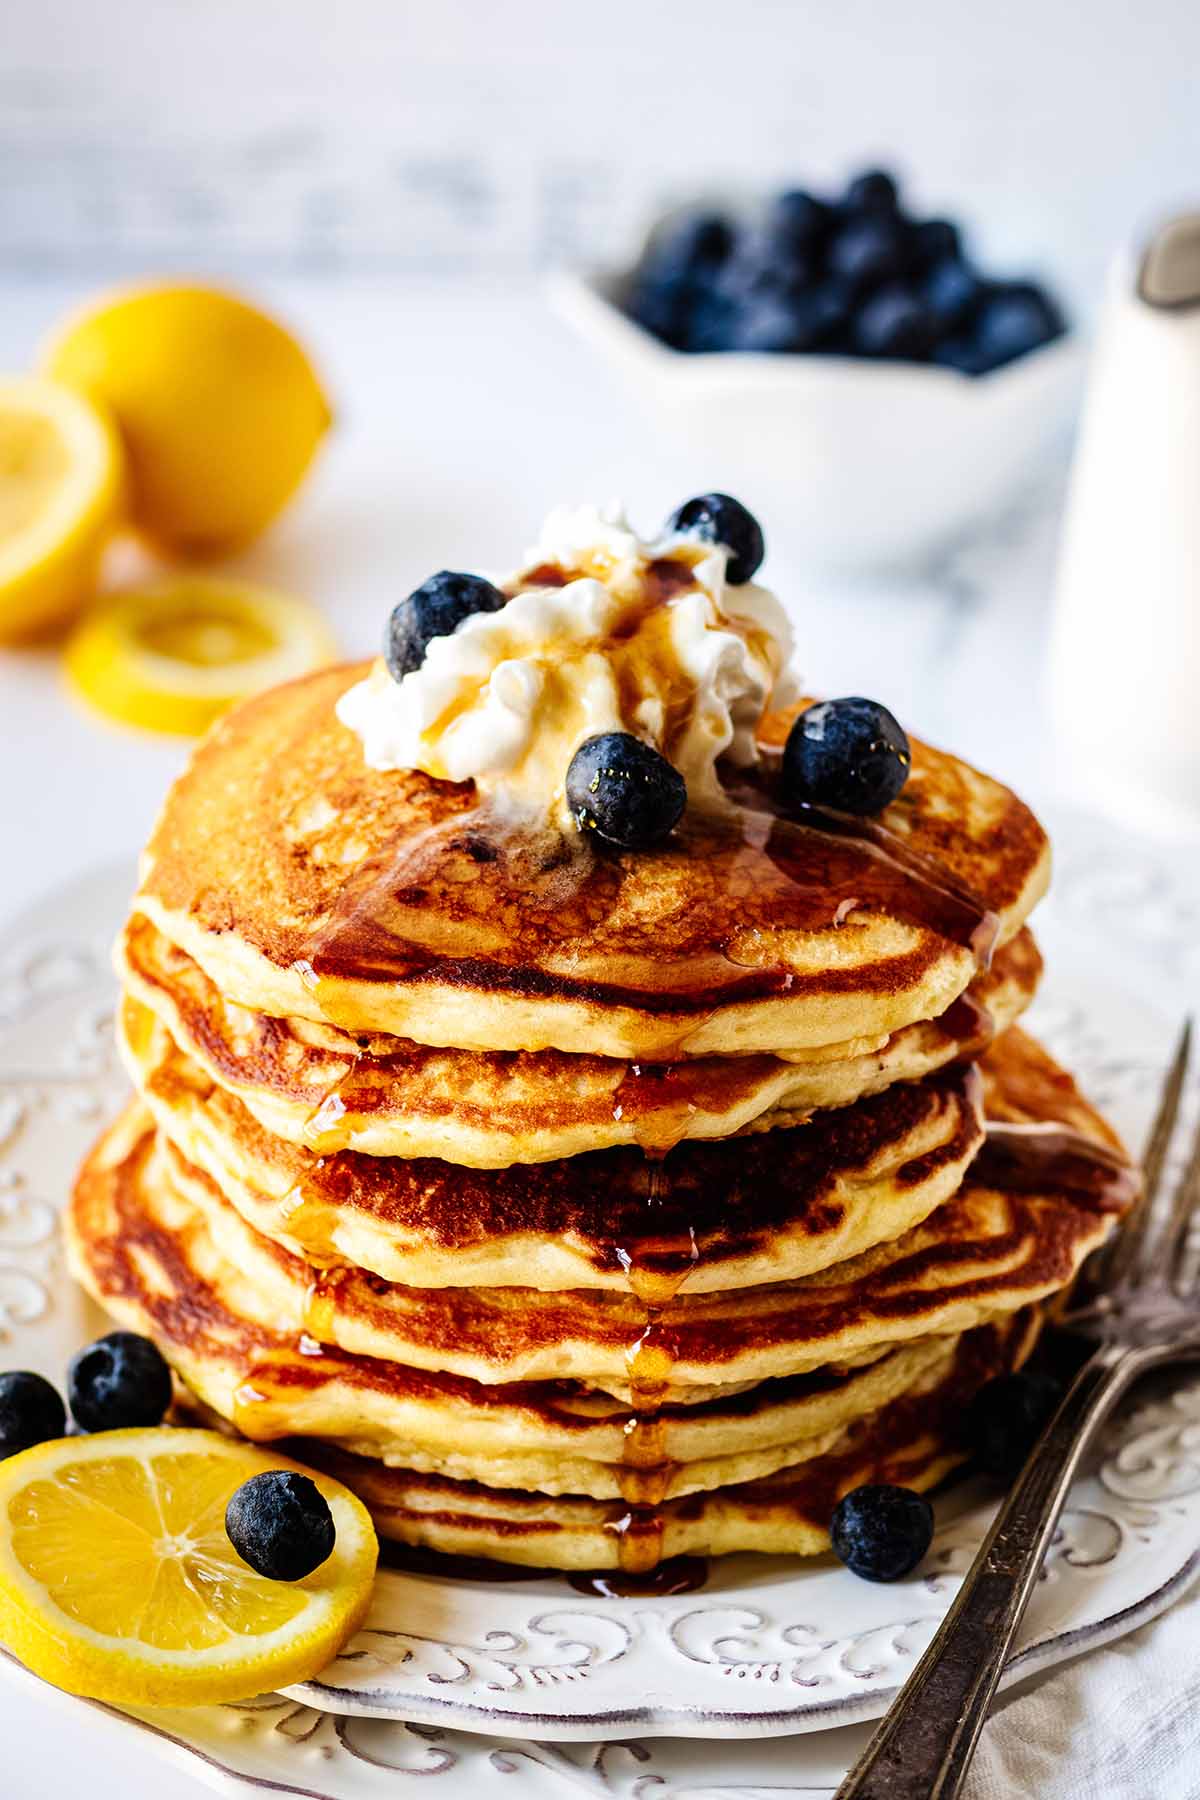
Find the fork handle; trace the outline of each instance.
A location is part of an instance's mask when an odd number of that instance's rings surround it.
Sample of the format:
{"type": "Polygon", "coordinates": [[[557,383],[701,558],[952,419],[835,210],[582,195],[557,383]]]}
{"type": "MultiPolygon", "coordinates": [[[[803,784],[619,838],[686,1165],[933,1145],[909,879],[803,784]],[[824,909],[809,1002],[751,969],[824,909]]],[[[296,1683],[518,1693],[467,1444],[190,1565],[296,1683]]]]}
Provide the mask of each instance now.
{"type": "Polygon", "coordinates": [[[938,1632],[833,1800],[954,1800],[969,1763],[1067,1493],[1087,1444],[1137,1372],[1141,1359],[1134,1348],[1102,1343],[1083,1365],[1009,1495],[938,1632]]]}

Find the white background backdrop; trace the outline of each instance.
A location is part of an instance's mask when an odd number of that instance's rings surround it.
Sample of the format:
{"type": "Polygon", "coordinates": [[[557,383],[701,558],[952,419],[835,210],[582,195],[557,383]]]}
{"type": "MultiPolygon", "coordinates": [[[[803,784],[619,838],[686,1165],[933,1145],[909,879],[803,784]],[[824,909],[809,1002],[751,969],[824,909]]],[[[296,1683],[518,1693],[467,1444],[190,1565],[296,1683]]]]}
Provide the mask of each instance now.
{"type": "Polygon", "coordinates": [[[558,256],[618,251],[662,194],[784,181],[837,179],[865,156],[896,157],[922,201],[978,220],[981,245],[1013,266],[1045,264],[1086,304],[1111,244],[1137,217],[1195,196],[1200,179],[1200,7],[1186,0],[726,0],[213,0],[9,0],[0,23],[0,256],[15,268],[193,261],[224,270],[235,262],[328,270],[353,267],[519,274],[558,256]]]}
{"type": "MultiPolygon", "coordinates": [[[[0,367],[23,368],[61,310],[110,275],[191,268],[246,282],[292,318],[316,351],[338,405],[339,428],[296,507],[237,567],[320,600],[348,650],[372,649],[389,605],[433,567],[512,561],[555,500],[624,494],[645,525],[707,481],[704,469],[663,451],[597,365],[540,304],[535,279],[554,260],[622,255],[656,203],[696,190],[838,180],[865,159],[888,158],[910,176],[918,202],[966,217],[992,261],[1051,272],[1086,319],[1111,248],[1134,224],[1200,196],[1200,7],[1192,0],[803,0],[616,0],[601,6],[539,0],[9,0],[0,12],[0,367]]],[[[1058,786],[1039,682],[1062,467],[964,555],[915,579],[841,588],[813,581],[783,521],[764,520],[776,548],[765,572],[796,611],[802,665],[820,690],[880,692],[909,723],[1001,773],[1039,803],[1058,786]]],[[[135,852],[183,748],[112,731],[67,704],[54,651],[0,654],[0,916],[97,861],[135,852]]],[[[3,1791],[26,1800],[68,1791],[101,1800],[194,1795],[194,1783],[115,1752],[101,1760],[32,1709],[4,1714],[3,1791]]],[[[1088,802],[1104,803],[1102,770],[1088,802]]]]}

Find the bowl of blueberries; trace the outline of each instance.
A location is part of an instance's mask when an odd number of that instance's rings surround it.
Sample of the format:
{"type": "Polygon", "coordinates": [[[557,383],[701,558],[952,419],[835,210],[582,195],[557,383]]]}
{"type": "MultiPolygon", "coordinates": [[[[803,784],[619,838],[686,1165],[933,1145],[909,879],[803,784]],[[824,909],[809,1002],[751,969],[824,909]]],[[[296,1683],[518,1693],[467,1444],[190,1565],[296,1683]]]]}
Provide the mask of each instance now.
{"type": "Polygon", "coordinates": [[[915,217],[887,170],[858,173],[836,199],[795,188],[754,209],[679,208],[657,221],[632,268],[558,276],[556,302],[575,327],[626,376],[661,428],[674,433],[701,474],[725,488],[773,492],[799,554],[835,567],[919,561],[952,543],[1010,498],[1069,419],[1078,384],[1079,360],[1061,306],[1042,284],[983,270],[970,254],[959,226],[944,217],[915,217]]]}

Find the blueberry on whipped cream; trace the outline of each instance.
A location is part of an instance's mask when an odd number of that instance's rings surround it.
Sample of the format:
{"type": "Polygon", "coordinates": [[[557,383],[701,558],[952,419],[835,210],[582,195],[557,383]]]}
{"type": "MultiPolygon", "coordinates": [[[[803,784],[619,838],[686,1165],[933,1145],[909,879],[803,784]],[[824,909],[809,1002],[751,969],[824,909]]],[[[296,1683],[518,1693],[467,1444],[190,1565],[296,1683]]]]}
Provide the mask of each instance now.
{"type": "Polygon", "coordinates": [[[900,793],[910,773],[911,753],[907,735],[892,714],[881,703],[857,696],[817,703],[799,715],[789,732],[782,761],[782,789],[785,800],[792,805],[820,805],[860,817],[878,813],[900,793]]]}
{"type": "Polygon", "coordinates": [[[398,607],[389,631],[389,655],[340,698],[337,716],[361,738],[365,762],[375,770],[419,770],[436,779],[476,785],[482,803],[575,832],[577,821],[567,790],[567,772],[582,745],[610,734],[626,734],[666,761],[679,777],[691,808],[728,807],[719,769],[747,770],[758,762],[757,732],[764,712],[795,698],[787,670],[792,645],[788,618],[774,594],[749,579],[761,556],[761,532],[745,509],[719,495],[687,504],[658,537],[642,540],[618,509],[566,508],[553,512],[516,572],[497,584],[466,576],[438,576],[398,607]]]}
{"type": "Polygon", "coordinates": [[[671,517],[668,528],[703,541],[724,546],[730,553],[726,569],[726,579],[730,584],[740,586],[750,581],[765,557],[765,540],[757,520],[738,500],[721,493],[710,493],[692,498],[681,505],[671,517]]]}
{"type": "Polygon", "coordinates": [[[385,634],[384,660],[391,677],[398,682],[422,666],[431,640],[450,635],[469,615],[494,612],[505,605],[507,596],[486,579],[476,575],[443,570],[430,577],[392,610],[385,634]]]}
{"type": "Polygon", "coordinates": [[[586,740],[573,755],[566,776],[566,797],[571,814],[581,831],[593,831],[602,839],[621,848],[639,850],[660,844],[678,824],[687,803],[686,783],[665,757],[643,741],[626,732],[606,732],[586,740]]]}

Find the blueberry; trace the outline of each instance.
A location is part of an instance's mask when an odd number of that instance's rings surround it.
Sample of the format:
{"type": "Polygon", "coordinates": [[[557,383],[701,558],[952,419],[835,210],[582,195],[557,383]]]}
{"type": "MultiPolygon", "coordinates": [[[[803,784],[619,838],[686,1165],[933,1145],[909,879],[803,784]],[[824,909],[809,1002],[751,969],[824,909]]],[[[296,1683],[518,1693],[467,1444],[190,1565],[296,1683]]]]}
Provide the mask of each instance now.
{"type": "Polygon", "coordinates": [[[985,284],[975,271],[960,260],[949,258],[936,263],[923,278],[920,288],[921,297],[936,320],[941,333],[956,332],[971,318],[985,291],[985,284]]]}
{"type": "Polygon", "coordinates": [[[967,1433],[978,1466],[987,1473],[1011,1480],[1019,1471],[1063,1396],[1060,1383],[1047,1373],[1030,1370],[998,1377],[987,1383],[974,1398],[967,1416],[967,1433]]]}
{"type": "Polygon", "coordinates": [[[921,267],[930,267],[939,262],[961,259],[961,241],[959,229],[950,221],[940,218],[933,218],[916,223],[912,228],[911,243],[914,259],[921,267]]]}
{"type": "Polygon", "coordinates": [[[893,283],[881,288],[863,302],[851,326],[851,340],[854,348],[863,355],[921,360],[927,357],[937,336],[937,322],[929,308],[903,284],[893,283]]]}
{"type": "Polygon", "coordinates": [[[1064,332],[1065,324],[1061,314],[1043,290],[1031,284],[1008,284],[995,287],[985,296],[973,332],[986,369],[997,368],[1044,345],[1064,332]]]}
{"type": "Polygon", "coordinates": [[[714,279],[713,290],[735,305],[763,297],[797,294],[804,291],[812,282],[812,266],[804,250],[788,241],[783,241],[760,227],[741,232],[731,254],[714,279]]]}
{"type": "Polygon", "coordinates": [[[795,304],[781,298],[767,297],[740,310],[735,316],[727,332],[726,346],[732,350],[746,352],[788,352],[803,349],[804,324],[795,304]]]}
{"type": "Polygon", "coordinates": [[[476,613],[497,611],[507,603],[507,597],[491,583],[480,576],[443,570],[432,576],[393,609],[386,628],[384,654],[389,672],[396,681],[422,666],[430,641],[451,634],[462,621],[476,613]]]}
{"type": "Polygon", "coordinates": [[[892,214],[869,214],[851,216],[834,237],[828,251],[828,267],[831,273],[847,282],[857,291],[866,291],[904,273],[908,262],[908,232],[902,222],[892,214]]]}
{"type": "Polygon", "coordinates": [[[630,733],[606,732],[588,739],[577,749],[568,767],[565,784],[568,807],[581,830],[591,830],[604,840],[625,849],[647,849],[663,841],[678,822],[686,806],[687,792],[683,778],[658,751],[630,733]]]}
{"type": "Polygon", "coordinates": [[[790,804],[817,804],[858,816],[874,815],[897,797],[908,777],[912,758],[908,738],[892,714],[878,702],[858,696],[817,703],[799,715],[791,727],[782,758],[782,785],[784,797],[790,804]]]}
{"type": "Polygon", "coordinates": [[[817,246],[827,234],[833,215],[831,208],[805,190],[792,190],[780,194],[771,205],[767,220],[767,228],[774,237],[807,250],[817,246]]]}
{"type": "Polygon", "coordinates": [[[968,335],[960,335],[941,341],[933,350],[931,360],[937,365],[955,370],[967,376],[978,376],[986,373],[989,366],[982,350],[976,341],[968,335]]]}
{"type": "Polygon", "coordinates": [[[289,1470],[268,1470],[249,1479],[238,1488],[228,1502],[225,1517],[226,1533],[239,1555],[257,1573],[271,1580],[297,1581],[312,1573],[327,1560],[335,1545],[335,1525],[328,1503],[311,1477],[289,1470]]]}
{"type": "Polygon", "coordinates": [[[673,347],[682,347],[686,335],[691,296],[684,284],[639,284],[634,285],[627,306],[628,314],[642,327],[673,347]]]}
{"type": "Polygon", "coordinates": [[[85,1432],[159,1425],[172,1401],[171,1370],[155,1344],[148,1338],[130,1331],[114,1331],[80,1350],[71,1361],[68,1372],[68,1400],[74,1421],[85,1432]]]}
{"type": "Polygon", "coordinates": [[[700,353],[728,350],[731,346],[731,337],[740,312],[722,296],[709,290],[695,299],[688,308],[678,341],[678,347],[689,352],[700,353]]]}
{"type": "Polygon", "coordinates": [[[691,498],[679,507],[668,521],[667,529],[708,542],[723,545],[731,552],[726,571],[728,581],[733,585],[741,585],[751,580],[763,561],[765,546],[762,530],[754,516],[736,499],[721,493],[711,493],[691,498]]]}
{"type": "Polygon", "coordinates": [[[850,304],[845,294],[833,283],[826,283],[794,297],[764,301],[740,314],[731,330],[729,347],[745,350],[765,350],[807,352],[830,348],[845,330],[850,317],[850,304]]]}
{"type": "Polygon", "coordinates": [[[41,1375],[27,1371],[12,1371],[0,1375],[0,1460],[44,1441],[64,1435],[66,1419],[64,1403],[57,1389],[41,1375]]]}
{"type": "Polygon", "coordinates": [[[891,174],[881,169],[863,171],[848,184],[842,203],[847,210],[861,212],[887,213],[895,210],[898,198],[897,183],[891,174]]]}
{"type": "Polygon", "coordinates": [[[833,1552],[856,1575],[875,1582],[891,1582],[911,1572],[926,1554],[932,1538],[934,1518],[930,1502],[910,1488],[887,1484],[865,1484],[850,1491],[838,1503],[832,1515],[830,1533],[833,1552]]]}
{"type": "Polygon", "coordinates": [[[679,213],[664,223],[653,235],[643,256],[639,271],[639,277],[653,285],[694,280],[718,266],[728,254],[733,241],[733,233],[727,219],[711,210],[679,213]]]}

